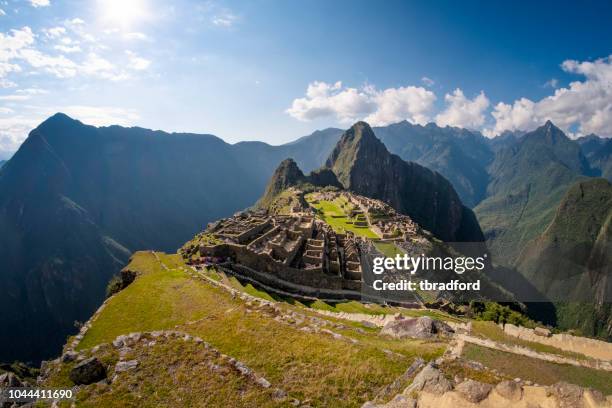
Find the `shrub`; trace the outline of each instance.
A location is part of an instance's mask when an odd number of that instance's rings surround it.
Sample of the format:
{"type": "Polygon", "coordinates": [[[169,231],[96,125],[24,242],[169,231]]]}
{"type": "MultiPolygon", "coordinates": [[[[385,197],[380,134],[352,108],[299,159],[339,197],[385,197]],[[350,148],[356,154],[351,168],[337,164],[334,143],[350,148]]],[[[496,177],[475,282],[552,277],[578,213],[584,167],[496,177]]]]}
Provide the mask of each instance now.
{"type": "Polygon", "coordinates": [[[106,296],[107,298],[117,293],[123,289],[123,281],[120,276],[121,275],[114,275],[110,280],[106,288],[106,296]]]}

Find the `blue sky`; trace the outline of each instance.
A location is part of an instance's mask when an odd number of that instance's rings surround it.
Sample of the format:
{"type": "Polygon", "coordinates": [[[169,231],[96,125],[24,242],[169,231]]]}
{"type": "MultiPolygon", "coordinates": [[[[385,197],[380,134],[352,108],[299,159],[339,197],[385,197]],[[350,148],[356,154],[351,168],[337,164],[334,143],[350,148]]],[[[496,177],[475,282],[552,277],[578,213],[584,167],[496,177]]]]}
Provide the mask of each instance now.
{"type": "Polygon", "coordinates": [[[131,0],[0,0],[0,157],[15,150],[31,128],[55,111],[63,111],[88,123],[133,125],[166,130],[216,134],[228,141],[261,140],[274,144],[290,141],[313,130],[331,126],[345,127],[362,118],[378,126],[402,120],[474,128],[491,137],[504,130],[531,129],[549,118],[575,136],[593,132],[612,137],[612,3],[608,2],[528,2],[384,1],[254,1],[242,2],[131,0]]]}

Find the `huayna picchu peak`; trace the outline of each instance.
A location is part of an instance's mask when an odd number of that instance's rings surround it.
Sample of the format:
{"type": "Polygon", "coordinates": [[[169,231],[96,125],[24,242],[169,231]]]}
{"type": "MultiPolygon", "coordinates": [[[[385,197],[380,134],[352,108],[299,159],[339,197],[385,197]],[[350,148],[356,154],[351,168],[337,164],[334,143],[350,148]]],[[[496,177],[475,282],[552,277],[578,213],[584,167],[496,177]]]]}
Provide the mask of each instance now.
{"type": "Polygon", "coordinates": [[[441,175],[413,162],[406,162],[399,157],[388,152],[385,146],[375,135],[371,127],[366,122],[358,122],[344,133],[324,165],[333,171],[344,188],[359,194],[384,201],[401,213],[408,215],[425,228],[429,230],[442,240],[449,241],[484,241],[483,236],[477,221],[471,210],[464,206],[451,184],[441,175]]]}

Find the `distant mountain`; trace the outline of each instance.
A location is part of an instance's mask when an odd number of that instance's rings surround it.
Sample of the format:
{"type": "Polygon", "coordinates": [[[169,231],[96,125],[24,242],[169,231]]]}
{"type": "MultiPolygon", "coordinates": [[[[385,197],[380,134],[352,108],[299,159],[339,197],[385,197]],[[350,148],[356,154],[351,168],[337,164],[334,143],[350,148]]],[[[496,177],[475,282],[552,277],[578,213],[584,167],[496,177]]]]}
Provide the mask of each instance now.
{"type": "Polygon", "coordinates": [[[0,160],[0,168],[2,168],[6,162],[6,160],[0,160]]]}
{"type": "Polygon", "coordinates": [[[374,132],[391,152],[396,154],[406,161],[413,161],[438,172],[450,181],[459,195],[463,203],[470,207],[474,206],[484,198],[488,181],[487,166],[494,159],[494,154],[489,145],[489,140],[479,133],[455,127],[440,127],[433,123],[422,126],[405,121],[384,127],[374,127],[374,132]]]}
{"type": "Polygon", "coordinates": [[[517,262],[517,268],[534,286],[552,300],[557,302],[557,321],[561,328],[578,328],[586,335],[606,337],[612,339],[612,289],[612,185],[604,179],[591,179],[574,184],[567,192],[557,209],[552,221],[543,233],[526,245],[517,262]]]}
{"type": "Polygon", "coordinates": [[[584,154],[592,168],[597,172],[596,175],[600,176],[612,181],[612,139],[606,138],[601,138],[597,135],[591,134],[577,140],[581,147],[584,154]]]}
{"type": "Polygon", "coordinates": [[[326,167],[333,171],[341,184],[347,189],[359,194],[384,201],[400,212],[409,215],[413,220],[445,241],[482,241],[483,235],[471,210],[463,206],[451,183],[438,173],[412,162],[406,162],[399,157],[388,152],[384,144],[375,136],[373,131],[366,122],[358,122],[343,134],[326,163],[326,167]]]}
{"type": "Polygon", "coordinates": [[[32,131],[17,153],[0,171],[0,278],[3,282],[0,292],[0,361],[17,359],[34,361],[56,354],[68,334],[74,330],[73,322],[87,319],[103,299],[107,282],[126,262],[131,252],[140,249],[174,250],[209,222],[252,205],[260,195],[276,164],[289,155],[308,168],[320,167],[315,158],[328,155],[325,132],[316,133],[313,144],[308,137],[290,145],[272,146],[255,142],[230,145],[213,135],[173,134],[139,128],[108,127],[100,128],[85,125],[62,114],[56,114],[32,131]]]}
{"type": "Polygon", "coordinates": [[[521,137],[517,142],[499,150],[489,168],[491,180],[487,189],[488,198],[474,208],[496,261],[508,265],[512,264],[526,243],[539,235],[552,220],[556,208],[570,185],[592,173],[578,143],[569,139],[564,133],[549,121],[541,127],[521,137]]]}
{"type": "Polygon", "coordinates": [[[528,132],[522,131],[504,131],[499,135],[493,138],[488,139],[488,143],[493,152],[497,152],[500,150],[511,146],[518,142],[522,136],[523,136],[528,132]]]}

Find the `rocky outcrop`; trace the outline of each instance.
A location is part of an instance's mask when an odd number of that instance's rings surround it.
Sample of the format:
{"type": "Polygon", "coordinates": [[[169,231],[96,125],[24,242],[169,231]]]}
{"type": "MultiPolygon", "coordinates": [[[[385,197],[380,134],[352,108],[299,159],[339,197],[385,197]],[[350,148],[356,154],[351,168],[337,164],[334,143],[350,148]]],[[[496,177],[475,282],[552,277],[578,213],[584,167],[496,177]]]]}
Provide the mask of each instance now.
{"type": "Polygon", "coordinates": [[[447,379],[442,371],[430,363],[415,377],[412,383],[401,393],[393,397],[386,403],[379,404],[371,402],[364,404],[362,408],[402,408],[406,407],[431,408],[532,408],[537,407],[560,408],[612,408],[612,396],[606,397],[597,391],[565,383],[559,383],[549,386],[532,385],[528,382],[523,383],[519,378],[512,381],[502,381],[495,385],[485,383],[471,379],[460,380],[456,377],[454,383],[447,379]]]}
{"type": "Polygon", "coordinates": [[[486,398],[489,394],[494,386],[469,379],[459,384],[456,388],[456,391],[462,394],[465,399],[473,403],[478,403],[486,398]]]}
{"type": "Polygon", "coordinates": [[[358,122],[345,132],[327,160],[326,167],[333,171],[344,188],[365,196],[384,201],[401,213],[408,215],[421,226],[432,232],[439,238],[446,241],[483,241],[484,237],[472,212],[463,206],[452,185],[441,175],[413,162],[405,162],[399,157],[388,152],[385,146],[376,136],[368,124],[364,122],[358,122]]]}
{"type": "Polygon", "coordinates": [[[438,394],[442,394],[453,389],[453,385],[436,366],[430,363],[424,367],[422,371],[415,377],[412,383],[403,393],[409,395],[414,392],[423,391],[438,394]]]}
{"type": "Polygon", "coordinates": [[[85,385],[100,381],[106,378],[106,369],[102,363],[95,357],[91,357],[77,364],[70,372],[69,376],[71,381],[78,385],[85,385]]]}
{"type": "Polygon", "coordinates": [[[402,319],[391,321],[385,324],[380,334],[390,336],[394,338],[404,338],[408,337],[413,338],[430,338],[438,335],[447,336],[454,332],[452,328],[447,324],[441,321],[425,316],[423,317],[402,319]]]}

